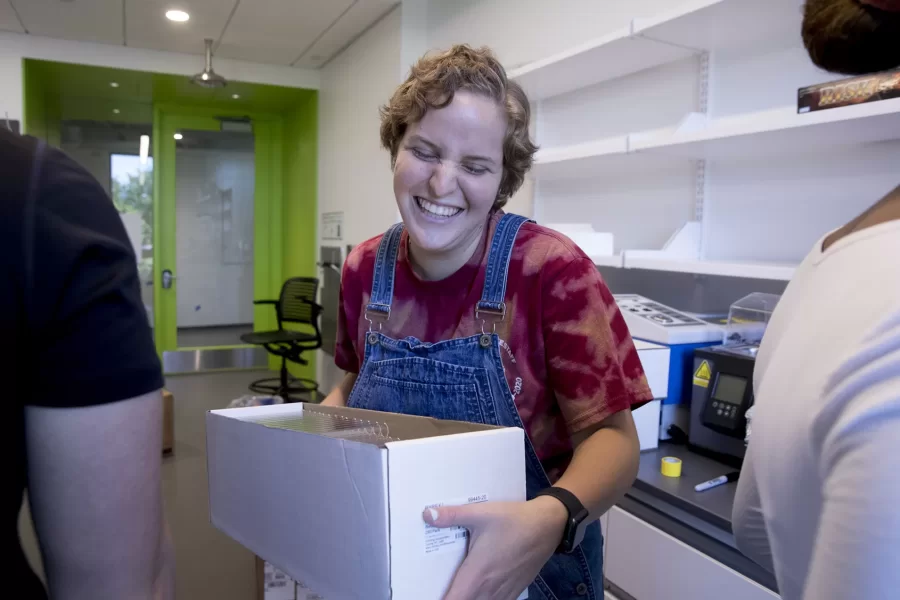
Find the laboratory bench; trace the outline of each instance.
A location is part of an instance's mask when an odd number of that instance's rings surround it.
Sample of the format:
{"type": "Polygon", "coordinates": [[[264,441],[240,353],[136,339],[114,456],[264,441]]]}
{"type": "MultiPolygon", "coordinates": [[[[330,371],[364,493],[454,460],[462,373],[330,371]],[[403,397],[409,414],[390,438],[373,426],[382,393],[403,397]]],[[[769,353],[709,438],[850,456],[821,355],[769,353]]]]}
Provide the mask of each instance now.
{"type": "Polygon", "coordinates": [[[734,468],[694,452],[682,445],[661,442],[659,448],[642,452],[637,479],[626,496],[601,518],[605,539],[605,577],[610,597],[622,600],[708,600],[773,600],[778,598],[774,577],[740,553],[735,546],[731,525],[731,515],[737,483],[733,482],[699,493],[694,490],[695,485],[731,472],[734,468]],[[682,475],[678,478],[664,477],[660,471],[661,460],[665,455],[682,459],[682,475]]]}

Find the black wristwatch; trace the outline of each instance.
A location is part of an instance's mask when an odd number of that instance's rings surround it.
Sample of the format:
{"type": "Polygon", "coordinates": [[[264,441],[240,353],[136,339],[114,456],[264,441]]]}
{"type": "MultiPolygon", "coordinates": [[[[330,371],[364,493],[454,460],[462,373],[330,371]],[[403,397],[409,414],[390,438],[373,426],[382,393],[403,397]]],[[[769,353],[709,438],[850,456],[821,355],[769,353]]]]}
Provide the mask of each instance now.
{"type": "Polygon", "coordinates": [[[588,524],[587,520],[589,512],[574,494],[563,488],[557,487],[549,487],[538,492],[535,497],[544,496],[552,496],[561,502],[568,511],[568,517],[561,542],[555,553],[566,554],[571,553],[582,541],[588,524]]]}

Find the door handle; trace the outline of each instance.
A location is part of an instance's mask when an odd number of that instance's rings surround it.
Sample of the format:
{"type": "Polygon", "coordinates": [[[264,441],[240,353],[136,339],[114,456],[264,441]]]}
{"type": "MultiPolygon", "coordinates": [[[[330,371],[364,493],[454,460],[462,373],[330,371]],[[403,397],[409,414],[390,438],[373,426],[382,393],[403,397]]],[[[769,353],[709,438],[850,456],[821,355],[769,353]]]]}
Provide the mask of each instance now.
{"type": "Polygon", "coordinates": [[[173,283],[176,278],[170,269],[166,269],[162,271],[161,278],[161,284],[163,289],[169,289],[172,287],[173,283]]]}

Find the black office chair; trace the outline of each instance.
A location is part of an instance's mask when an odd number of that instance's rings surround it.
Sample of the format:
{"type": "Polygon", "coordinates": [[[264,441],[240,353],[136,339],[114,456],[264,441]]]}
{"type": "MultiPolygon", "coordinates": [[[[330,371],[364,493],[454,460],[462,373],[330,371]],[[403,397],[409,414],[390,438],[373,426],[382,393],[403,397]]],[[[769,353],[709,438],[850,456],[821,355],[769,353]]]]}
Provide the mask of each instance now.
{"type": "Polygon", "coordinates": [[[294,396],[300,394],[308,395],[310,400],[317,400],[318,384],[315,380],[293,377],[287,370],[287,360],[306,366],[309,362],[301,356],[303,352],[322,348],[322,338],[318,323],[318,319],[323,308],[315,302],[318,285],[318,278],[296,277],[287,280],[282,287],[279,300],[255,300],[254,304],[271,304],[275,307],[279,330],[243,334],[240,339],[245,343],[264,346],[269,353],[282,358],[280,377],[259,379],[248,386],[251,391],[262,394],[281,396],[285,402],[295,401],[294,396]],[[284,329],[285,322],[312,326],[313,333],[284,329]]]}

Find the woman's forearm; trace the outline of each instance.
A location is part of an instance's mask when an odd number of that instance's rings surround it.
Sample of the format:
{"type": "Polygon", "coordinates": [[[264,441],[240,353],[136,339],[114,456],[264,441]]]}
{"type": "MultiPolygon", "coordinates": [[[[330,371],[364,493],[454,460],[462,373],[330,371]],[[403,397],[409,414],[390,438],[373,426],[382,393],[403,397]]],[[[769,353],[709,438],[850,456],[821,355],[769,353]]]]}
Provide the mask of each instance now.
{"type": "Polygon", "coordinates": [[[326,397],[321,404],[328,406],[346,406],[348,400],[357,379],[358,375],[354,373],[346,373],[341,381],[326,397]]]}
{"type": "Polygon", "coordinates": [[[624,410],[610,416],[595,429],[590,430],[577,437],[575,451],[569,467],[555,485],[566,489],[574,494],[589,511],[592,519],[598,518],[612,507],[629,489],[637,475],[640,449],[637,434],[630,410],[624,410]]]}

